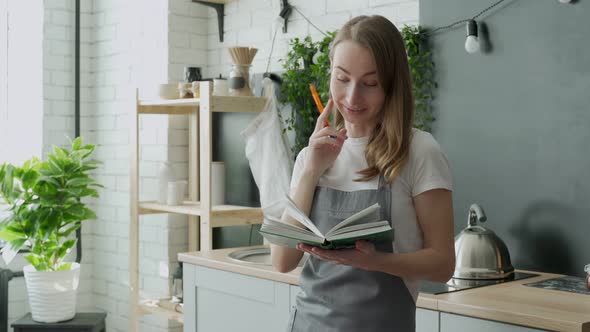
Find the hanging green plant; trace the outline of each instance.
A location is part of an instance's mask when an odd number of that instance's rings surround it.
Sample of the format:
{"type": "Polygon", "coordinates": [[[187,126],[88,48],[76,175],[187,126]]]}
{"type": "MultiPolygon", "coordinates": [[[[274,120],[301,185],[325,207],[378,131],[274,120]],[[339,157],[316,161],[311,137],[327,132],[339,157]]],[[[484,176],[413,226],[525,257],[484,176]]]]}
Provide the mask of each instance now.
{"type": "Polygon", "coordinates": [[[322,40],[313,42],[310,36],[301,39],[296,37],[290,40],[291,49],[287,54],[286,58],[281,60],[285,71],[282,75],[283,83],[281,87],[283,102],[292,105],[292,112],[289,118],[284,119],[285,125],[285,130],[292,130],[295,134],[295,140],[293,148],[295,155],[308,144],[308,138],[313,132],[315,121],[319,115],[309,89],[309,84],[314,84],[321,98],[324,102],[328,100],[330,62],[329,57],[329,47],[335,36],[335,32],[329,32],[322,40]]]}
{"type": "MultiPolygon", "coordinates": [[[[284,118],[285,131],[293,131],[295,135],[293,151],[296,155],[303,147],[307,146],[309,137],[312,133],[318,114],[309,89],[309,84],[315,85],[322,101],[327,102],[329,95],[330,66],[329,53],[329,47],[335,36],[336,32],[329,32],[322,40],[314,42],[309,35],[302,39],[296,37],[290,40],[290,49],[285,58],[281,60],[285,70],[282,75],[283,83],[281,87],[282,102],[292,105],[292,112],[288,118],[284,118]]],[[[426,31],[420,27],[405,26],[401,32],[406,48],[413,84],[413,91],[415,99],[415,121],[414,126],[429,132],[434,119],[431,104],[433,97],[433,90],[436,86],[434,79],[434,65],[428,44],[426,31]]]]}
{"type": "Polygon", "coordinates": [[[432,108],[433,92],[437,85],[434,79],[434,63],[432,59],[432,53],[428,41],[428,35],[426,30],[419,26],[404,26],[401,31],[404,41],[413,84],[413,93],[415,101],[415,115],[414,126],[423,130],[430,132],[434,119],[432,108]]]}

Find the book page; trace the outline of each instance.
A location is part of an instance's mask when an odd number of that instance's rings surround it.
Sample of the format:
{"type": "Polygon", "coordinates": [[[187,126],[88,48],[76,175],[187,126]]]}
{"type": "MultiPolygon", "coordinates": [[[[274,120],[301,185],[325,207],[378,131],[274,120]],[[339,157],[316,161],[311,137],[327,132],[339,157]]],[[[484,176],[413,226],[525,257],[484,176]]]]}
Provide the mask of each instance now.
{"type": "Polygon", "coordinates": [[[313,239],[308,240],[306,239],[292,238],[281,235],[277,235],[273,233],[265,231],[263,227],[260,231],[260,234],[269,242],[275,245],[283,246],[292,248],[296,248],[297,244],[304,243],[315,246],[321,246],[323,242],[318,242],[317,239],[313,240],[313,239]]]}
{"type": "Polygon", "coordinates": [[[309,230],[307,229],[288,224],[269,216],[265,216],[265,221],[261,227],[270,230],[275,230],[275,232],[280,232],[283,234],[291,236],[303,236],[309,238],[313,238],[321,242],[324,238],[318,236],[309,230]]]}
{"type": "Polygon", "coordinates": [[[359,224],[378,221],[379,217],[379,213],[380,205],[377,203],[364,209],[358,212],[347,218],[329,230],[326,235],[326,238],[335,233],[337,230],[350,225],[358,223],[359,224]]]}
{"type": "Polygon", "coordinates": [[[353,225],[338,229],[330,234],[330,238],[340,234],[344,234],[354,232],[359,230],[375,228],[383,226],[389,225],[389,221],[380,221],[376,222],[372,222],[363,224],[353,225]]]}
{"type": "Polygon", "coordinates": [[[349,232],[341,234],[335,235],[329,238],[326,238],[330,241],[332,241],[344,239],[352,239],[364,236],[366,235],[377,234],[391,231],[392,230],[389,224],[375,228],[363,229],[352,232],[349,232]]]}
{"type": "Polygon", "coordinates": [[[315,225],[309,218],[309,217],[302,212],[291,199],[288,195],[284,195],[288,204],[287,205],[287,213],[295,219],[301,223],[319,237],[324,238],[324,236],[315,225]]]}

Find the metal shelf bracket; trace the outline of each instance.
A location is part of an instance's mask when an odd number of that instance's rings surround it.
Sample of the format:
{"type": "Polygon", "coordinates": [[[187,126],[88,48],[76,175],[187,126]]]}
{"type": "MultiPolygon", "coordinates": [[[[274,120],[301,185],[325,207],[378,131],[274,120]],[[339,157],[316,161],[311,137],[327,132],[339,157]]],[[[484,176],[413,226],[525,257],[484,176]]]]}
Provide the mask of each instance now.
{"type": "Polygon", "coordinates": [[[222,3],[214,3],[204,0],[192,0],[192,2],[202,4],[206,6],[211,7],[215,9],[217,13],[218,24],[219,36],[219,41],[223,43],[224,29],[224,6],[226,6],[222,3]]]}

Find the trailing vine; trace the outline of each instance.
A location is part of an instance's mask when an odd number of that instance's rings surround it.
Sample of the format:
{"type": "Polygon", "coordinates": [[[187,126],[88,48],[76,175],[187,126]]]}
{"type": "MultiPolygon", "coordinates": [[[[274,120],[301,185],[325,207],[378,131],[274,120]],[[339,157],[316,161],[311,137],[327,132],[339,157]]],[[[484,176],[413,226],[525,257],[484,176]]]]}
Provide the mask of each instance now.
{"type": "Polygon", "coordinates": [[[290,117],[285,119],[285,130],[292,130],[295,134],[295,139],[293,151],[296,155],[303,147],[307,146],[309,136],[312,134],[316,120],[319,115],[309,89],[309,84],[314,84],[322,101],[326,102],[329,97],[329,72],[330,68],[329,47],[335,36],[335,32],[330,32],[322,40],[314,42],[309,35],[302,39],[296,37],[290,40],[291,48],[286,57],[282,60],[285,71],[282,75],[283,82],[281,89],[283,101],[292,105],[292,112],[290,117]]]}
{"type": "Polygon", "coordinates": [[[432,53],[428,41],[428,36],[427,31],[418,26],[404,26],[401,31],[405,46],[413,84],[413,93],[415,101],[415,115],[414,126],[423,130],[430,132],[432,124],[435,120],[432,109],[433,92],[437,85],[434,79],[434,63],[432,59],[432,53]]]}

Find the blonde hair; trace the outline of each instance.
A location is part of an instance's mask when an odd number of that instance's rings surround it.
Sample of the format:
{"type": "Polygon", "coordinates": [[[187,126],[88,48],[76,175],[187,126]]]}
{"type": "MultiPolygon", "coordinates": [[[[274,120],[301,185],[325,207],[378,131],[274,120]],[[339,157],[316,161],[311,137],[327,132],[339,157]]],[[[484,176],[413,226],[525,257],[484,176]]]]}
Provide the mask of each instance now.
{"type": "MultiPolygon", "coordinates": [[[[379,115],[380,117],[374,130],[370,137],[365,153],[368,167],[358,172],[361,176],[357,181],[368,181],[381,174],[387,183],[392,183],[403,167],[407,163],[414,115],[414,101],[412,91],[412,85],[408,62],[402,36],[394,24],[384,17],[376,15],[374,16],[359,16],[351,19],[339,30],[333,42],[330,52],[330,60],[333,60],[334,51],[339,42],[351,40],[369,49],[374,57],[379,82],[385,94],[385,100],[379,115]]],[[[344,120],[339,112],[334,112],[336,127],[340,129],[344,127],[344,120]]]]}

